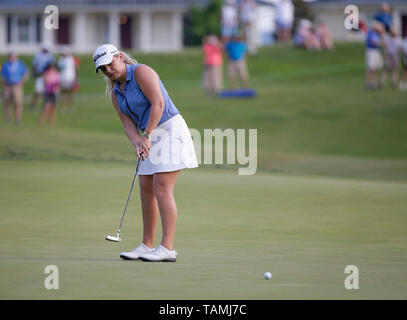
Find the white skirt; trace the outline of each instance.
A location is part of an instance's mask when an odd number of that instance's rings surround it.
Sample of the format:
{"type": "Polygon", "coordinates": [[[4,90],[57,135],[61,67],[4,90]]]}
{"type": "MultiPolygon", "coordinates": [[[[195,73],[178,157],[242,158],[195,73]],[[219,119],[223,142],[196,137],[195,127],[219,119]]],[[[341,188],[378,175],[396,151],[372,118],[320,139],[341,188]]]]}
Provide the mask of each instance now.
{"type": "Polygon", "coordinates": [[[176,171],[187,168],[194,168],[198,167],[197,159],[192,138],[186,123],[181,115],[177,114],[161,124],[152,132],[150,136],[152,144],[148,157],[140,164],[139,175],[151,175],[156,173],[176,171]]]}

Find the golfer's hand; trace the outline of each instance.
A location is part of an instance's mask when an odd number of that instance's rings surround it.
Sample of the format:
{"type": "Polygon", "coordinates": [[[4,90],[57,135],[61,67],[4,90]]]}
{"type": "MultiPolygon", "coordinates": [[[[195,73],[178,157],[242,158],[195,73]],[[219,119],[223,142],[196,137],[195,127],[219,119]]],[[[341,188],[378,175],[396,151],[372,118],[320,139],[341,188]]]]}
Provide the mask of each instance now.
{"type": "Polygon", "coordinates": [[[151,148],[152,144],[150,140],[146,137],[142,137],[140,141],[136,146],[136,153],[138,158],[140,158],[141,157],[143,161],[148,157],[150,148],[151,148]]]}
{"type": "Polygon", "coordinates": [[[146,157],[146,156],[143,151],[141,147],[141,144],[139,143],[135,146],[136,152],[136,154],[137,158],[141,158],[144,162],[144,160],[146,157]]]}

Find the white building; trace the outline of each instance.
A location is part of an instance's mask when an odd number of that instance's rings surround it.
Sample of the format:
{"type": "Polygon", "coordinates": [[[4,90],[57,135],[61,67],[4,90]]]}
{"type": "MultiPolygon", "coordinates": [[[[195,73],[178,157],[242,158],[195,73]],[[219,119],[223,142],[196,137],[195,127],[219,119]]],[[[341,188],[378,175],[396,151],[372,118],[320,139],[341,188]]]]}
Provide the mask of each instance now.
{"type": "Polygon", "coordinates": [[[0,54],[11,50],[20,53],[31,54],[39,50],[42,43],[47,43],[54,47],[62,45],[69,45],[75,53],[90,53],[99,45],[103,43],[112,43],[119,47],[142,52],[177,51],[181,50],[183,46],[183,13],[192,5],[205,5],[208,1],[202,0],[51,0],[0,0],[0,54]],[[58,29],[50,30],[45,28],[44,23],[49,14],[44,12],[46,7],[52,4],[58,8],[59,20],[58,29]]]}

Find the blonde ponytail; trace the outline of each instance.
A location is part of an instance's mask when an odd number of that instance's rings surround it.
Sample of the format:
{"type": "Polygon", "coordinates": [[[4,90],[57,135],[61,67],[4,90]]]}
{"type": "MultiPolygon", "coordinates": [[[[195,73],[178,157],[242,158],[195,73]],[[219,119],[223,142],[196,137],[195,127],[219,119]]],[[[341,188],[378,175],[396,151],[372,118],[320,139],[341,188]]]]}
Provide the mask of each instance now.
{"type": "MultiPolygon", "coordinates": [[[[110,79],[104,75],[103,75],[105,79],[106,83],[105,95],[106,94],[109,98],[111,95],[112,91],[115,84],[115,81],[110,79]]],[[[126,53],[122,51],[120,51],[116,56],[120,54],[121,52],[123,59],[124,63],[131,65],[137,64],[138,62],[126,53]]]]}

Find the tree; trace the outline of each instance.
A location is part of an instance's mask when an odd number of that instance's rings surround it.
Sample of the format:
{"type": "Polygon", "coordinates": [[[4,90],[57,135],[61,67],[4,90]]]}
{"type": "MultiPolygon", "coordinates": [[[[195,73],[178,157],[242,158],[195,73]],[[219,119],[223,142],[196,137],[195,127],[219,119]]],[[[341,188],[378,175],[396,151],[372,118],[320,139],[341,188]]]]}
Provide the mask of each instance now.
{"type": "Polygon", "coordinates": [[[191,45],[201,45],[203,37],[210,34],[220,34],[221,26],[220,18],[221,14],[222,0],[211,0],[206,7],[201,8],[199,7],[192,7],[184,16],[184,43],[186,46],[191,45]]]}

